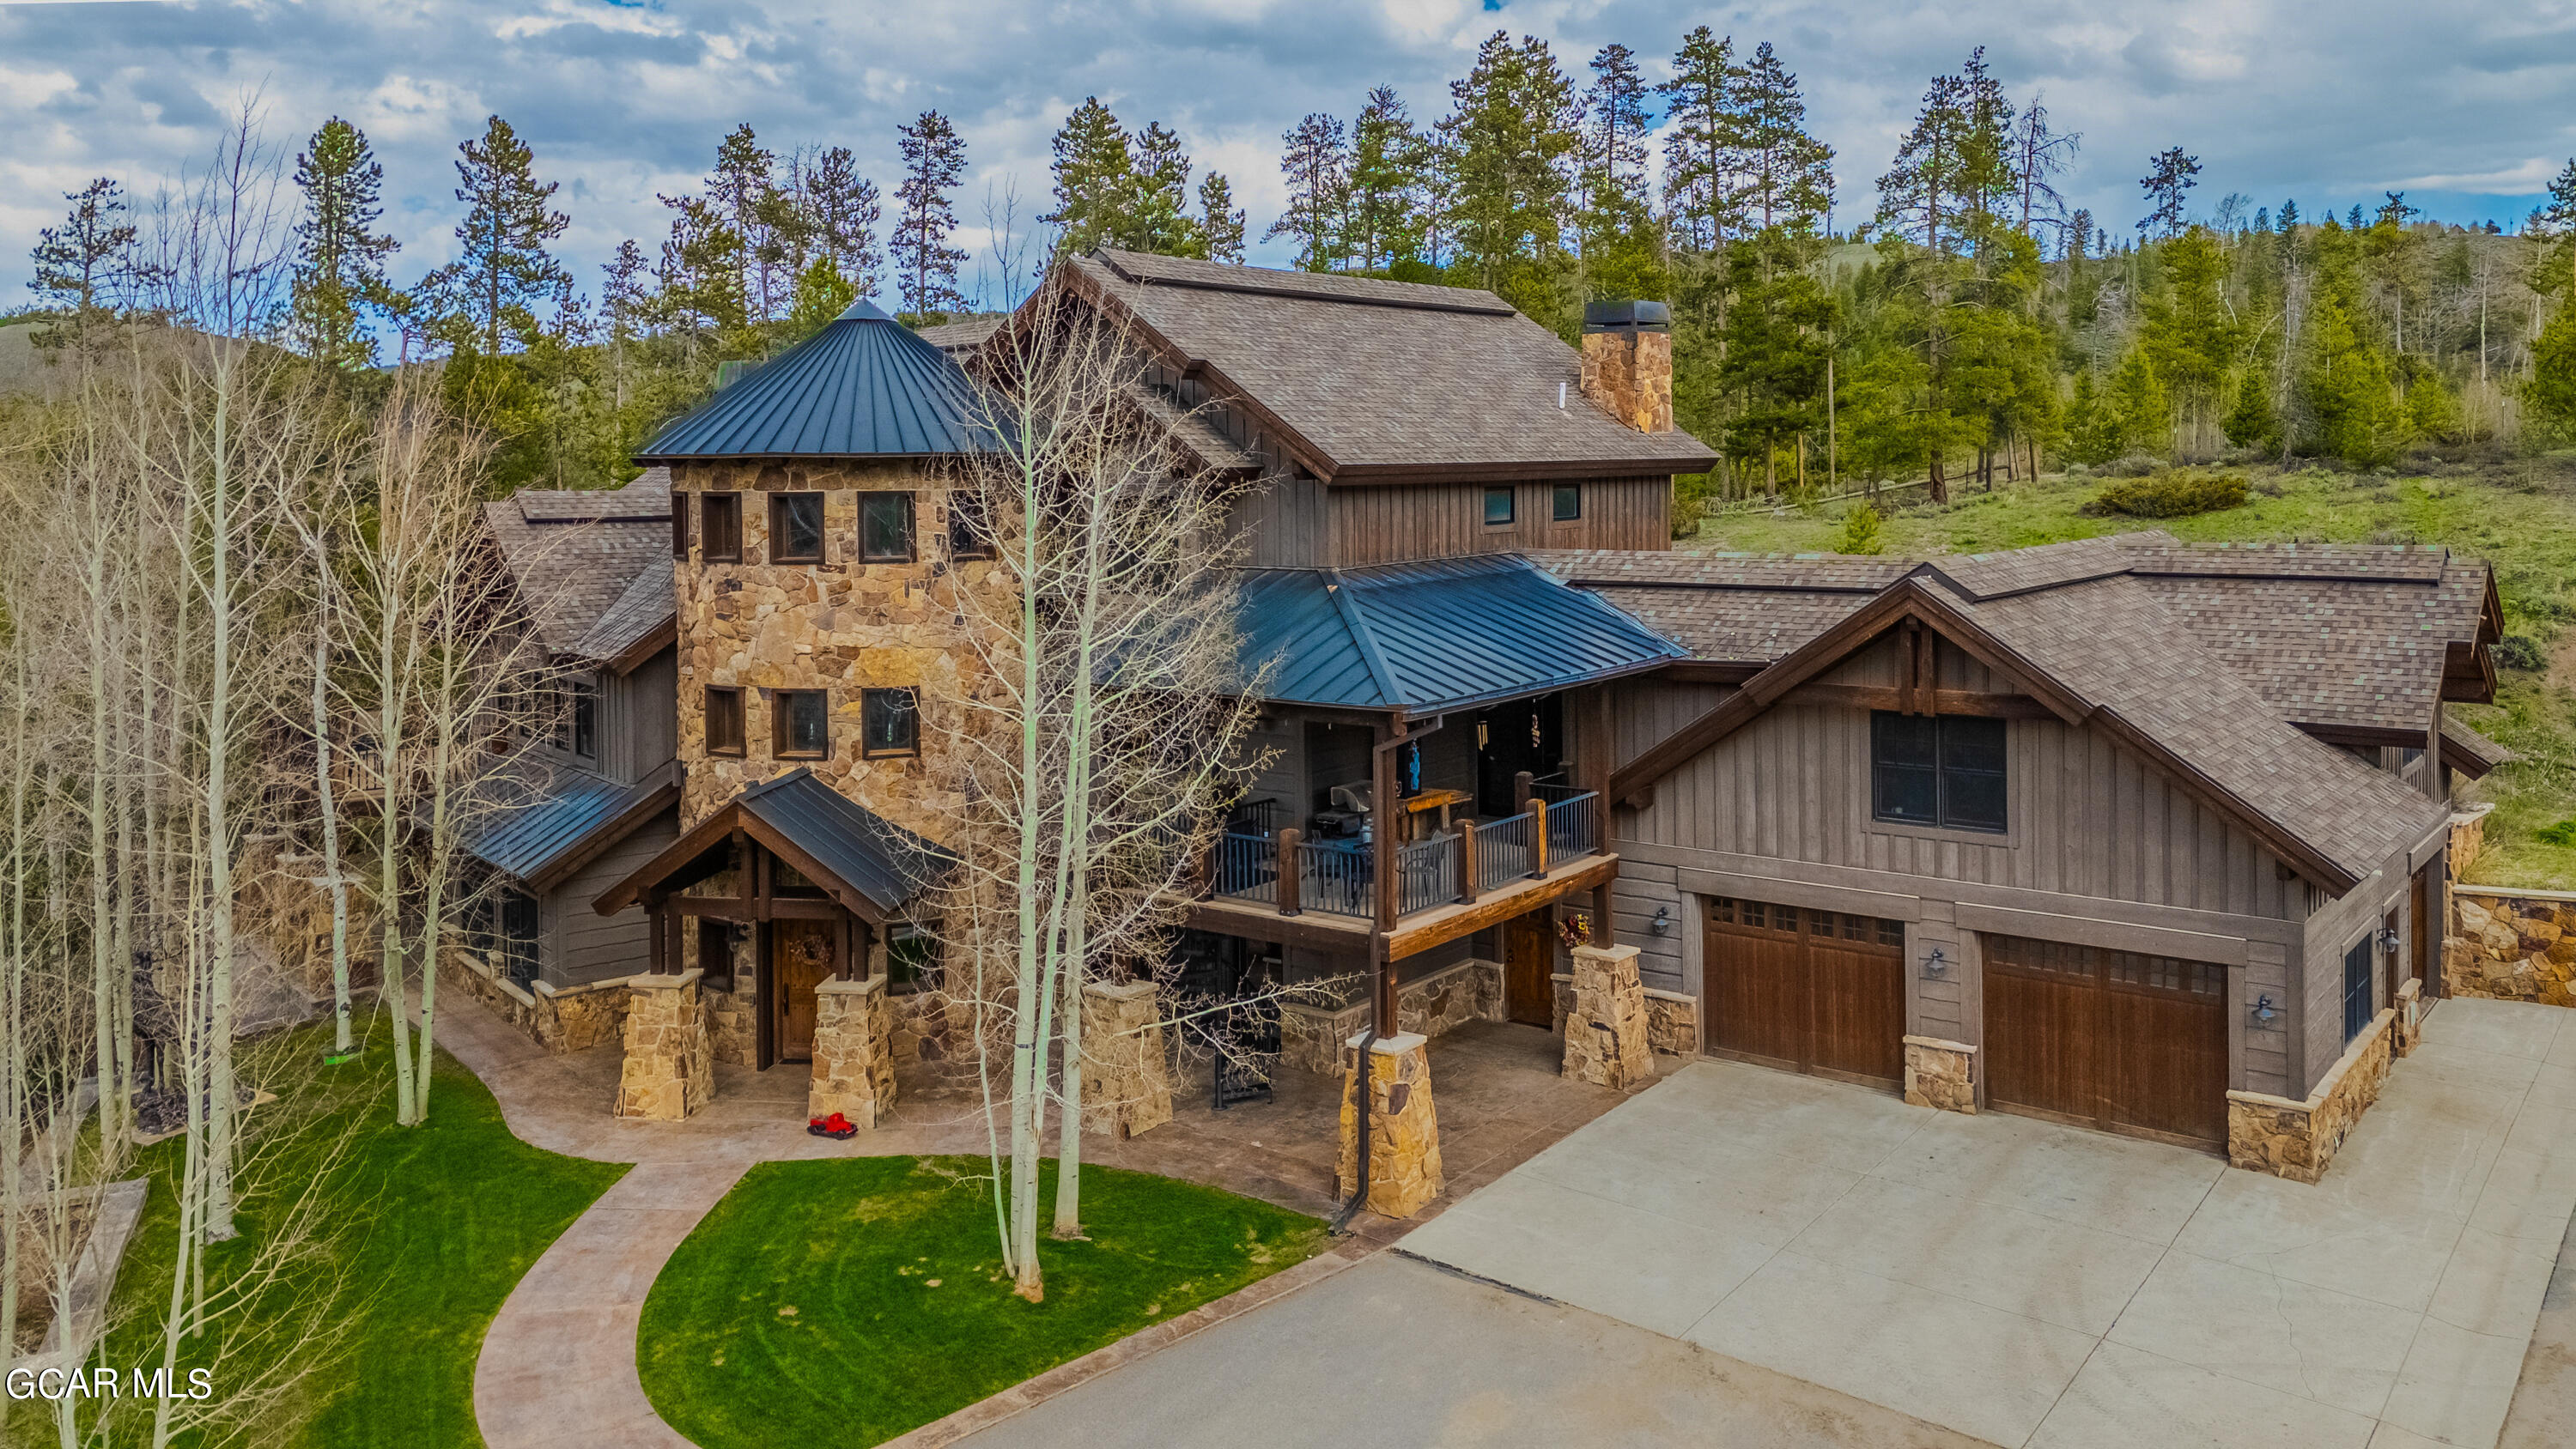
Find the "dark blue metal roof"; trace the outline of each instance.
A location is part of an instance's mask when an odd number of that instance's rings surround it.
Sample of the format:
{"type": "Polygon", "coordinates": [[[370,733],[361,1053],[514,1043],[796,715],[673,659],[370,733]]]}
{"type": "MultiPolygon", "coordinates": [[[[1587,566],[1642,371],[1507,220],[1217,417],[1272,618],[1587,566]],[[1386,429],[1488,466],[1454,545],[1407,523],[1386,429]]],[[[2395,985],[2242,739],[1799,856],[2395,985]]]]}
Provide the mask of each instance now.
{"type": "Polygon", "coordinates": [[[938,846],[879,817],[813,777],[810,768],[801,767],[779,778],[747,788],[732,802],[770,826],[888,916],[933,882],[952,856],[938,846]]]}
{"type": "Polygon", "coordinates": [[[988,434],[978,427],[975,386],[953,359],[863,299],[818,334],[744,374],[703,406],[671,424],[635,455],[640,464],[693,459],[820,457],[927,457],[985,450],[988,434]]]}
{"type": "Polygon", "coordinates": [[[523,881],[534,880],[601,830],[610,828],[647,806],[656,794],[675,787],[675,773],[667,767],[627,786],[579,769],[541,767],[515,771],[487,780],[478,794],[476,817],[464,832],[464,849],[480,861],[523,881]]]}
{"type": "Polygon", "coordinates": [[[1506,700],[1652,668],[1688,653],[1590,592],[1571,588],[1519,556],[1499,555],[1341,570],[1243,570],[1237,618],[1244,637],[1238,657],[1243,678],[1270,669],[1260,688],[1262,697],[1285,702],[1424,713],[1506,700]]]}

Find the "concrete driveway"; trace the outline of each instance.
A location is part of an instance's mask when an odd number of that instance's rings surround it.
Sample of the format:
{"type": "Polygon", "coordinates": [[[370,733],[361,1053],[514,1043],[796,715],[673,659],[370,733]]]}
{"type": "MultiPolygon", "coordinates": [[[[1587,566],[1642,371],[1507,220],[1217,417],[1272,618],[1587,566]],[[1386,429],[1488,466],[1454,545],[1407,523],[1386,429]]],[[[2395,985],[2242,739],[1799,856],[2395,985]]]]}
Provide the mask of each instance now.
{"type": "Polygon", "coordinates": [[[1685,1341],[2005,1446],[2457,1446],[2486,1449],[2497,1443],[2576,1195],[2576,1012],[2466,999],[2443,1003],[2319,1186],[2229,1169],[2216,1156],[2002,1115],[1963,1116],[1916,1109],[1880,1092],[1731,1063],[1696,1063],[1569,1137],[1401,1241],[1400,1250],[1685,1341]]]}

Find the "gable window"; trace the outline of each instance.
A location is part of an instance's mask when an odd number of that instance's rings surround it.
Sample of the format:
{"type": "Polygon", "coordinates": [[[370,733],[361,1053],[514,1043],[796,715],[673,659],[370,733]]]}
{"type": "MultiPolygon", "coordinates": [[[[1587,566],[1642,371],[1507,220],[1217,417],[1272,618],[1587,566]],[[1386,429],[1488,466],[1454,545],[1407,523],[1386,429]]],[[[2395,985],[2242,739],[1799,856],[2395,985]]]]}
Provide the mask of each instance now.
{"type": "Polygon", "coordinates": [[[674,492],[671,499],[672,555],[674,559],[687,559],[691,540],[691,522],[689,510],[689,495],[684,492],[674,492]]]}
{"type": "Polygon", "coordinates": [[[2375,1016],[2373,994],[2373,937],[2366,933],[2344,955],[2344,998],[2343,1009],[2344,1039],[2347,1044],[2368,1027],[2375,1016]]]}
{"type": "Polygon", "coordinates": [[[1485,488],[1483,498],[1483,515],[1485,524],[1489,526],[1509,525],[1515,521],[1515,490],[1508,486],[1485,488]]]}
{"type": "Polygon", "coordinates": [[[1553,488],[1553,522],[1577,521],[1582,517],[1580,484],[1559,484],[1553,488]]]}
{"type": "Polygon", "coordinates": [[[821,493],[773,493],[770,498],[769,522],[771,542],[771,561],[778,563],[819,563],[824,560],[823,497],[821,493]]]}
{"type": "Polygon", "coordinates": [[[705,713],[705,735],[706,751],[709,755],[739,757],[745,754],[745,717],[743,691],[738,688],[710,687],[706,690],[705,713]]]}
{"type": "Polygon", "coordinates": [[[862,756],[868,758],[910,756],[919,753],[919,720],[917,690],[909,688],[866,689],[862,695],[862,756]]]}
{"type": "Polygon", "coordinates": [[[977,559],[994,557],[996,548],[983,500],[977,495],[961,489],[948,494],[948,548],[952,559],[977,559]]]}
{"type": "Polygon", "coordinates": [[[862,493],[860,503],[861,558],[867,562],[910,562],[915,558],[913,496],[910,492],[862,493]]]}
{"type": "Polygon", "coordinates": [[[732,493],[707,493],[701,497],[703,558],[708,562],[741,562],[742,558],[740,495],[732,493]]]}
{"type": "Polygon", "coordinates": [[[828,702],[826,692],[817,690],[779,690],[775,697],[772,749],[774,757],[782,759],[820,759],[828,755],[828,702]]]}
{"type": "Polygon", "coordinates": [[[2005,774],[2005,725],[2001,719],[1957,715],[1925,716],[1878,711],[1871,716],[1872,818],[1887,822],[2000,833],[2008,828],[2005,774]]]}

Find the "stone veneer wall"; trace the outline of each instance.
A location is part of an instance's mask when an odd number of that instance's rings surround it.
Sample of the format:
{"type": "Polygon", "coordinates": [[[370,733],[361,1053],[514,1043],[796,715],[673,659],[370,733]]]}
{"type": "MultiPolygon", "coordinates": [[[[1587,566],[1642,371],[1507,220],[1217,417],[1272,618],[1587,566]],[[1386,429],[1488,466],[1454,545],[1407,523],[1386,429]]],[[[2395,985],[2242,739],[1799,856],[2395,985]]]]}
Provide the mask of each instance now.
{"type": "Polygon", "coordinates": [[[1565,1078],[1624,1091],[1654,1080],[1654,1068],[1648,1038],[1648,1008],[1637,970],[1638,948],[1631,946],[1600,947],[1584,946],[1571,950],[1573,1002],[1564,1023],[1562,1073],[1565,1078]]]}
{"type": "Polygon", "coordinates": [[[2452,932],[2443,944],[2444,983],[2449,994],[2576,1006],[2576,892],[2530,890],[2513,892],[2453,884],[2452,932]]]}
{"type": "MultiPolygon", "coordinates": [[[[1647,1041],[1653,1053],[1690,1058],[1700,1054],[1703,1040],[1698,999],[1683,993],[1646,986],[1643,990],[1647,1019],[1647,1041]]],[[[1573,1000],[1572,976],[1568,973],[1556,973],[1551,976],[1553,1000],[1552,1030],[1561,1034],[1573,1000]]],[[[1639,961],[1641,977],[1649,959],[1641,954],[1639,961]]]]}
{"type": "Polygon", "coordinates": [[[1127,983],[1088,983],[1082,989],[1083,1129],[1124,1140],[1170,1121],[1172,1114],[1172,1089],[1164,1031],[1153,981],[1145,980],[1127,983]]]}
{"type": "Polygon", "coordinates": [[[1977,1053],[1975,1046],[1944,1039],[1909,1035],[1904,1037],[1904,1100],[1909,1104],[1973,1115],[1977,1112],[1974,1081],[1974,1065],[1977,1053]]]}
{"type": "MultiPolygon", "coordinates": [[[[1366,1208],[1383,1216],[1402,1219],[1416,1214],[1444,1189],[1445,1179],[1424,1037],[1409,1033],[1381,1039],[1373,1045],[1370,1072],[1370,1180],[1366,1208]]],[[[1346,1200],[1357,1190],[1358,1149],[1356,1088],[1360,1038],[1354,1037],[1341,1050],[1343,1082],[1336,1174],[1337,1197],[1346,1200]]]]}
{"type": "Polygon", "coordinates": [[[887,1049],[890,1026],[884,975],[857,980],[838,978],[822,982],[816,992],[817,1016],[808,1104],[809,1119],[825,1118],[837,1111],[860,1128],[874,1128],[895,1105],[897,1085],[894,1065],[887,1049]]]}
{"type": "Polygon", "coordinates": [[[678,656],[678,756],[686,772],[679,824],[689,829],[744,787],[807,764],[820,779],[882,817],[932,840],[945,840],[963,801],[936,760],[920,757],[862,759],[858,750],[862,688],[916,687],[928,712],[979,666],[961,640],[956,590],[998,587],[997,564],[947,558],[946,495],[912,463],[809,466],[746,464],[675,464],[675,492],[741,492],[744,563],[704,563],[700,511],[693,506],[690,556],[676,564],[678,656]],[[831,722],[831,754],[822,760],[783,761],[770,752],[773,690],[828,690],[831,722]],[[914,494],[916,561],[908,563],[860,563],[857,558],[858,494],[890,490],[914,494]],[[815,564],[769,563],[768,492],[823,492],[826,560],[815,564]],[[705,690],[710,685],[744,688],[746,750],[742,757],[710,757],[704,748],[705,690]]]}
{"type": "Polygon", "coordinates": [[[625,1019],[622,1076],[612,1107],[614,1117],[680,1121],[705,1106],[714,1096],[713,1070],[700,991],[700,974],[695,969],[671,975],[638,975],[627,984],[633,999],[625,1019]]]}
{"type": "Polygon", "coordinates": [[[559,988],[540,980],[526,990],[509,981],[483,953],[454,948],[441,954],[440,983],[475,998],[514,1028],[553,1054],[578,1052],[619,1039],[630,999],[625,977],[559,988]]]}
{"type": "MultiPolygon", "coordinates": [[[[1434,1039],[1472,1021],[1503,1021],[1502,969],[1494,963],[1472,958],[1398,985],[1398,1031],[1434,1039]]],[[[1321,1074],[1336,1071],[1346,1055],[1342,1044],[1366,1029],[1369,1010],[1365,997],[1333,1008],[1294,1000],[1283,1003],[1281,1012],[1282,1062],[1321,1074]]]]}
{"type": "Polygon", "coordinates": [[[2238,1091],[2228,1092],[2228,1151],[2232,1165],[2307,1183],[2319,1182],[2350,1129],[2378,1096],[2391,1064],[2395,1012],[2384,1008],[2328,1071],[2304,1102],[2264,1094],[2238,1091]]]}

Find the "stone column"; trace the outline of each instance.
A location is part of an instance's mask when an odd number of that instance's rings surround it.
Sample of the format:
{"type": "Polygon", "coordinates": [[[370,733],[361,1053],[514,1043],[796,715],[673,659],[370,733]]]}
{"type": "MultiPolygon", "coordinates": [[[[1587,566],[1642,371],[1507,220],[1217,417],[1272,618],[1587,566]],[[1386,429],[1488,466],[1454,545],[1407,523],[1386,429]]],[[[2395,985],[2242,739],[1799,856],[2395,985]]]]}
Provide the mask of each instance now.
{"type": "MultiPolygon", "coordinates": [[[[1413,1216],[1445,1187],[1436,1117],[1430,1088],[1425,1037],[1410,1032],[1375,1041],[1370,1065],[1371,1153],[1368,1210],[1393,1219],[1413,1216]]],[[[1342,1053],[1344,1074],[1337,1167],[1337,1196],[1346,1200],[1357,1188],[1357,1118],[1354,1087],[1363,1034],[1350,1039],[1342,1053]]]]}
{"type": "Polygon", "coordinates": [[[891,1022],[887,976],[878,973],[861,980],[831,979],[817,986],[817,1016],[809,1094],[809,1118],[824,1118],[837,1111],[861,1128],[873,1128],[895,1104],[896,1085],[890,1048],[891,1022]]]}
{"type": "Polygon", "coordinates": [[[1908,1104],[1973,1115],[1977,1112],[1974,1091],[1974,1066],[1977,1050],[1974,1046],[1950,1040],[1909,1035],[1904,1037],[1904,1099],[1908,1104]]]}
{"type": "Polygon", "coordinates": [[[1571,949],[1573,1001],[1564,1024],[1563,1077],[1623,1091],[1652,1081],[1653,1071],[1647,1010],[1638,971],[1639,948],[1582,946],[1571,949]]]}
{"type": "Polygon", "coordinates": [[[1087,983],[1083,988],[1082,1032],[1083,1074],[1082,1088],[1082,1130],[1126,1139],[1168,1122],[1172,1118],[1171,1087],[1164,1037],[1154,982],[1143,980],[1123,984],[1087,983]]]}
{"type": "Polygon", "coordinates": [[[677,1122],[705,1106],[714,1096],[711,1053],[700,987],[702,972],[695,968],[675,974],[641,974],[628,979],[631,1001],[624,1025],[624,1058],[613,1116],[677,1122]]]}

